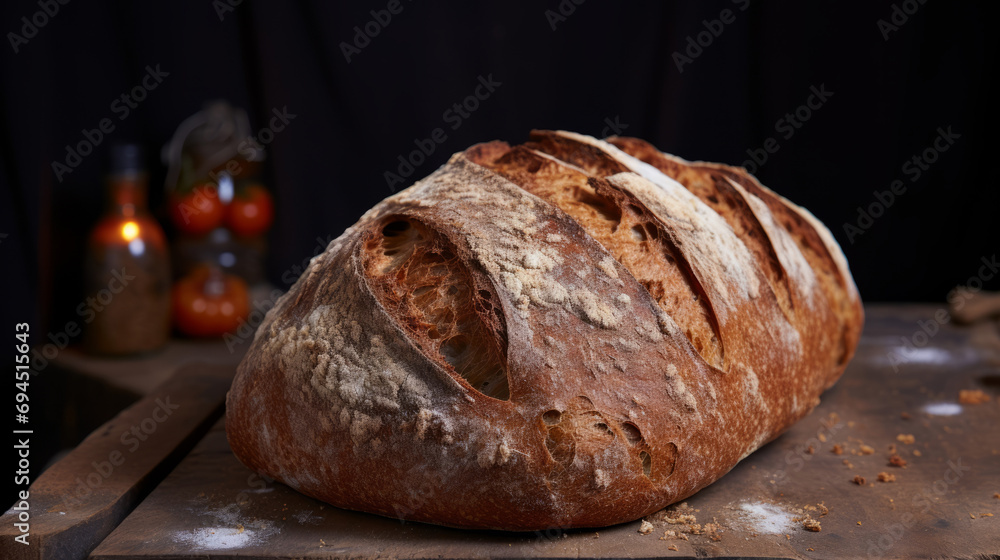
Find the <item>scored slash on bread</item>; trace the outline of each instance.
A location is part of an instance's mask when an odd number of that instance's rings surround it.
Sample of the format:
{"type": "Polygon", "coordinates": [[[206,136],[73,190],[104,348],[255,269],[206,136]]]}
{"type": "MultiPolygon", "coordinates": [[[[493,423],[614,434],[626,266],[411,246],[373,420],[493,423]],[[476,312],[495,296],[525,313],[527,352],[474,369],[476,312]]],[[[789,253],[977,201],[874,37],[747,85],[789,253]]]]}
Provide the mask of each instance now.
{"type": "Polygon", "coordinates": [[[602,526],[636,519],[699,491],[810,411],[823,391],[839,378],[856,347],[863,320],[860,301],[842,253],[827,230],[811,214],[770,191],[740,168],[680,160],[634,138],[597,139],[569,132],[534,131],[526,144],[487,143],[473,146],[415,185],[379,203],[329,246],[267,316],[240,368],[227,402],[227,431],[234,453],[251,468],[339,507],[449,526],[514,530],[602,526]]]}

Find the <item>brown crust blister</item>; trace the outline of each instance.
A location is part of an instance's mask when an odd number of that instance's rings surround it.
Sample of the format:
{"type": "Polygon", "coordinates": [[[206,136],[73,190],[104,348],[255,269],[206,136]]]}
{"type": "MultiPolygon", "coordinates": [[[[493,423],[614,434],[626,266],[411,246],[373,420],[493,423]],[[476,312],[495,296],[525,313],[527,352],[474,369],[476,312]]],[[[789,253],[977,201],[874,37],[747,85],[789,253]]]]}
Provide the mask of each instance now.
{"type": "MultiPolygon", "coordinates": [[[[770,205],[722,170],[661,158],[666,176],[688,176],[689,188],[661,184],[632,158],[607,144],[569,133],[536,131],[524,146],[495,142],[473,146],[424,180],[380,203],[330,245],[267,316],[239,371],[228,400],[227,432],[235,454],[246,464],[305,493],[342,507],[451,526],[518,530],[602,526],[636,519],[697,492],[811,409],[822,391],[840,373],[824,331],[840,322],[839,293],[821,282],[811,290],[784,266],[799,245],[771,240],[770,205]],[[444,342],[458,337],[464,342],[461,353],[444,342]]],[[[837,272],[808,239],[803,246],[816,252],[809,264],[837,272]]]]}

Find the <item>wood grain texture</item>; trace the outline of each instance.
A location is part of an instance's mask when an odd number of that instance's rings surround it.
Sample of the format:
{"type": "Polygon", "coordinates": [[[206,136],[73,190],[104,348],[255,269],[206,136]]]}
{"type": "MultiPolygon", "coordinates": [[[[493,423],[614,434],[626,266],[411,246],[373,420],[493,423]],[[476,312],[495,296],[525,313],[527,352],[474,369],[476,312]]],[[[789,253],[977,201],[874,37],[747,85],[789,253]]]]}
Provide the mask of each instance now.
{"type": "MultiPolygon", "coordinates": [[[[14,527],[16,511],[10,510],[0,518],[0,557],[7,559],[71,560],[85,558],[174,467],[200,439],[222,412],[225,394],[232,380],[232,367],[192,364],[181,368],[170,378],[139,401],[96,430],[69,454],[39,476],[29,488],[30,519],[29,546],[13,540],[21,532],[14,527]]],[[[46,434],[35,433],[25,437],[44,438],[46,434]]]]}
{"type": "MultiPolygon", "coordinates": [[[[221,421],[179,466],[90,556],[95,560],[190,558],[247,559],[337,558],[647,558],[662,557],[759,558],[994,558],[1000,548],[1000,460],[1000,340],[994,325],[960,329],[945,323],[919,352],[907,352],[900,341],[921,330],[918,321],[933,321],[935,306],[890,306],[867,307],[868,323],[857,352],[840,383],[824,394],[822,405],[786,433],[747,458],[722,479],[687,500],[699,524],[718,522],[720,541],[693,534],[686,540],[659,540],[665,531],[687,527],[654,521],[655,531],[648,535],[638,534],[639,521],[601,529],[515,533],[457,530],[341,510],[305,496],[277,482],[267,482],[241,465],[227,447],[221,421]],[[952,416],[927,414],[928,406],[943,403],[957,405],[960,390],[981,389],[993,397],[986,404],[954,406],[952,416]],[[804,531],[795,510],[822,503],[830,512],[802,510],[821,522],[821,532],[804,531]],[[765,521],[748,514],[743,505],[772,513],[772,520],[788,522],[769,535],[765,521]],[[888,467],[891,445],[907,463],[905,468],[888,467]],[[896,475],[895,483],[876,482],[881,470],[896,475]],[[914,436],[912,445],[897,440],[899,434],[914,436]],[[858,474],[869,482],[862,487],[851,481],[858,474]],[[843,454],[830,452],[838,444],[843,454]]],[[[414,496],[433,502],[425,487],[413,487],[414,496]]]]}

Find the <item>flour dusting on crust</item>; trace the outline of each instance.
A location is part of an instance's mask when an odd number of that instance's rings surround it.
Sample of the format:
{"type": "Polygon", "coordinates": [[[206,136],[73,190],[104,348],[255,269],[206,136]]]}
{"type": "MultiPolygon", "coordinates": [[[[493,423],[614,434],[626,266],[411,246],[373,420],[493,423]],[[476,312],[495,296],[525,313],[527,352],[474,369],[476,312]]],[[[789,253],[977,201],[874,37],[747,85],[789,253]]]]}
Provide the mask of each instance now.
{"type": "Polygon", "coordinates": [[[746,247],[722,218],[678,183],[670,181],[667,188],[656,188],[652,183],[633,173],[620,173],[607,178],[608,182],[629,192],[637,198],[674,231],[679,247],[692,266],[699,280],[718,297],[712,297],[713,308],[723,319],[726,312],[759,295],[760,285],[753,259],[746,247]]]}
{"type": "Polygon", "coordinates": [[[774,245],[775,252],[783,267],[790,277],[790,282],[797,291],[801,299],[811,306],[815,306],[817,302],[816,296],[818,292],[816,273],[803,255],[796,242],[786,230],[775,222],[772,214],[767,204],[758,197],[748,192],[738,183],[726,177],[731,186],[747,201],[762,227],[774,245]]]}

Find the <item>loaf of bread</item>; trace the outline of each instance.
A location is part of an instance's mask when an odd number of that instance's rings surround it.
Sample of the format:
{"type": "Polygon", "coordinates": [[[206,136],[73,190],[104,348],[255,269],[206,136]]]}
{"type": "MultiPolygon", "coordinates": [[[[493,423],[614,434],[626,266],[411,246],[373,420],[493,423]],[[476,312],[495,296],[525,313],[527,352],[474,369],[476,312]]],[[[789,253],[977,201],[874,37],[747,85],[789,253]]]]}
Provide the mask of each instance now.
{"type": "Polygon", "coordinates": [[[602,140],[569,132],[535,131],[523,146],[494,142],[473,146],[415,185],[379,203],[326,248],[267,315],[239,369],[227,401],[227,433],[233,451],[243,463],[306,494],[342,508],[455,527],[518,530],[602,526],[634,520],[696,493],[809,412],[843,371],[856,348],[863,321],[860,300],[842,252],[827,229],[808,212],[767,189],[741,168],[681,160],[634,138],[602,140]]]}

